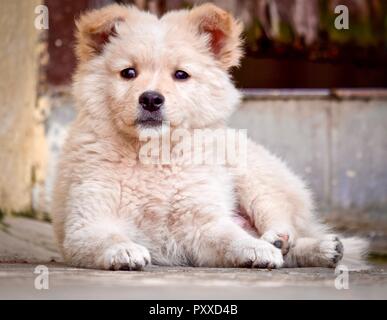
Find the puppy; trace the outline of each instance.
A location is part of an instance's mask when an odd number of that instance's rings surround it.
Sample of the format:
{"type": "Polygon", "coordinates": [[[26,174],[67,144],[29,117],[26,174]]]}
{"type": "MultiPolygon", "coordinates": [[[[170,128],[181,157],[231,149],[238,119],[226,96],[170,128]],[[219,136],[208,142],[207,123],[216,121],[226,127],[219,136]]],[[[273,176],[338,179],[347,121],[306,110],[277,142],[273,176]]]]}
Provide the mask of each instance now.
{"type": "Polygon", "coordinates": [[[359,238],[340,239],[316,219],[310,193],[301,181],[278,159],[262,147],[248,140],[246,164],[231,168],[226,165],[197,165],[186,162],[173,162],[166,164],[145,164],[139,161],[139,153],[143,144],[139,137],[143,132],[152,131],[162,135],[161,124],[167,120],[172,131],[183,128],[188,131],[225,128],[225,123],[240,101],[240,94],[232,83],[229,73],[230,68],[238,65],[242,55],[241,40],[242,25],[225,11],[211,4],[205,4],[189,10],[172,11],[160,18],[132,7],[113,5],[86,13],[77,22],[77,42],[76,52],[79,63],[74,79],[73,93],[79,109],[65,145],[59,167],[53,202],[54,225],[58,243],[64,258],[71,265],[89,268],[120,270],[141,269],[151,263],[170,266],[183,265],[214,267],[252,267],[261,268],[298,267],[335,267],[343,257],[352,262],[359,262],[367,244],[359,238]],[[241,224],[234,217],[238,212],[241,224]]]}

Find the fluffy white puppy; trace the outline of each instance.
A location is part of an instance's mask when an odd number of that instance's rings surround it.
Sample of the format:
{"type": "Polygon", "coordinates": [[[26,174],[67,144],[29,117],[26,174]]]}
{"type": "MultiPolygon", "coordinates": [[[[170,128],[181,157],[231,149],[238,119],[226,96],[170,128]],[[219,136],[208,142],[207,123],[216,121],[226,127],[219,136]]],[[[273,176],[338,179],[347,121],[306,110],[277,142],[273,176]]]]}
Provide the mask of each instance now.
{"type": "Polygon", "coordinates": [[[106,269],[140,269],[150,263],[165,265],[186,265],[216,267],[254,267],[263,268],[324,266],[335,267],[343,257],[359,262],[367,244],[361,239],[340,239],[319,222],[315,215],[310,193],[301,181],[278,159],[262,147],[251,141],[247,141],[247,158],[245,164],[231,168],[227,165],[197,165],[184,161],[161,164],[151,164],[140,161],[139,153],[144,144],[139,138],[142,133],[149,131],[162,133],[158,129],[163,121],[168,121],[172,131],[183,128],[189,132],[199,129],[224,129],[226,121],[240,101],[240,95],[231,80],[228,71],[239,63],[242,54],[240,37],[243,26],[229,14],[210,3],[190,10],[173,11],[160,18],[132,7],[113,5],[84,14],[77,23],[77,54],[79,63],[74,79],[74,94],[79,110],[62,155],[54,195],[54,225],[61,252],[68,263],[76,266],[106,269]]]}

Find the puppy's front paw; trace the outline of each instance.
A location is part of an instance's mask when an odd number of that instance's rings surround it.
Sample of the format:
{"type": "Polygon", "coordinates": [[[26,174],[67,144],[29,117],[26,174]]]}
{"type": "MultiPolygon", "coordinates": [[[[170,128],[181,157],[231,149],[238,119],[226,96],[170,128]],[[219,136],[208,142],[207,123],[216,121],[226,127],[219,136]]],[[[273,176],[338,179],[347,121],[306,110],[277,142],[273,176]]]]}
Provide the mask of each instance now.
{"type": "Polygon", "coordinates": [[[283,264],[283,258],[282,254],[280,250],[269,243],[265,241],[255,239],[253,240],[241,241],[235,245],[234,249],[237,254],[235,265],[238,267],[265,268],[271,269],[280,268],[283,264]]]}
{"type": "Polygon", "coordinates": [[[130,242],[121,243],[115,244],[110,247],[106,249],[99,261],[99,263],[104,269],[109,270],[142,270],[146,265],[150,264],[151,260],[150,255],[147,249],[140,245],[130,242]]]}
{"type": "Polygon", "coordinates": [[[289,251],[291,244],[290,233],[288,232],[281,231],[269,230],[262,235],[261,239],[266,241],[273,245],[277,248],[281,250],[282,254],[285,256],[289,251]]]}
{"type": "Polygon", "coordinates": [[[335,267],[338,263],[343,257],[344,249],[343,245],[339,239],[336,235],[328,235],[324,237],[320,243],[320,256],[323,261],[324,265],[328,267],[335,267]]]}

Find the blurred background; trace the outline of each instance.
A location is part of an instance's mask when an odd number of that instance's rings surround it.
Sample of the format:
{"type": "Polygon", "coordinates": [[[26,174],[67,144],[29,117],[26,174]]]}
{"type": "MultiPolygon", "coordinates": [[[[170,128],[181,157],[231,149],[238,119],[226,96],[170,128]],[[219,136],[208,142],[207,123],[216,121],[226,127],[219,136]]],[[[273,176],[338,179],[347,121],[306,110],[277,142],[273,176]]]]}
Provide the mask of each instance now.
{"type": "MultiPolygon", "coordinates": [[[[212,2],[232,12],[244,22],[247,56],[241,68],[235,71],[235,80],[241,88],[305,88],[350,87],[383,87],[387,85],[387,75],[383,66],[387,65],[387,53],[386,49],[387,37],[387,2],[382,0],[221,0],[212,2]],[[337,16],[334,11],[338,5],[346,5],[350,13],[350,28],[346,30],[336,30],[334,23],[337,16]]],[[[73,53],[74,35],[74,17],[87,8],[99,7],[114,2],[110,0],[88,0],[70,1],[48,0],[46,4],[50,12],[50,29],[48,35],[48,48],[50,60],[47,66],[47,77],[50,84],[60,85],[69,83],[76,62],[73,53]]],[[[139,7],[161,15],[168,10],[191,7],[196,3],[201,3],[206,1],[168,0],[147,1],[143,0],[132,1],[120,0],[116,3],[135,4],[139,7]]]]}
{"type": "MultiPolygon", "coordinates": [[[[269,148],[286,161],[312,187],[321,216],[342,231],[365,235],[371,239],[373,253],[379,257],[387,256],[387,9],[387,0],[225,0],[212,2],[232,12],[244,22],[246,56],[240,68],[233,70],[234,81],[244,94],[243,103],[230,121],[231,127],[246,128],[253,139],[269,148]],[[348,6],[349,28],[339,30],[334,26],[338,15],[334,10],[339,5],[348,6]]],[[[2,44],[0,63],[0,220],[10,216],[22,216],[50,222],[50,201],[57,160],[69,126],[75,115],[74,104],[70,92],[71,77],[76,65],[74,54],[74,20],[83,11],[116,2],[135,5],[160,15],[171,9],[188,8],[205,1],[173,0],[139,0],[135,1],[93,0],[17,0],[2,0],[0,14],[0,39],[2,44]],[[48,29],[35,28],[36,20],[44,10],[38,5],[45,5],[48,10],[48,29]]]]}

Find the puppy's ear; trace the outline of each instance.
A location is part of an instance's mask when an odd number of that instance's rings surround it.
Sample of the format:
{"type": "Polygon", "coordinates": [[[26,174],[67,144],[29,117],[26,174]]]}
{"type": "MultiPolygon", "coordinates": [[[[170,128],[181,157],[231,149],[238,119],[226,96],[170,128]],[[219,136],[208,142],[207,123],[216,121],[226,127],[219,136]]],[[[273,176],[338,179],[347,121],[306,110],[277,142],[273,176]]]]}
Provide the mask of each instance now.
{"type": "Polygon", "coordinates": [[[227,70],[234,66],[238,66],[243,55],[242,42],[241,36],[243,29],[242,23],[236,20],[232,15],[220,8],[212,4],[204,4],[191,10],[189,14],[189,21],[198,31],[202,35],[204,34],[209,36],[209,42],[210,50],[218,60],[223,68],[227,70]]]}
{"type": "Polygon", "coordinates": [[[76,49],[76,53],[79,60],[84,61],[88,60],[101,52],[105,44],[108,43],[111,38],[117,35],[116,30],[117,24],[127,19],[129,14],[128,8],[120,5],[112,5],[103,8],[90,11],[82,15],[76,23],[77,30],[76,35],[77,42],[76,49]]]}

